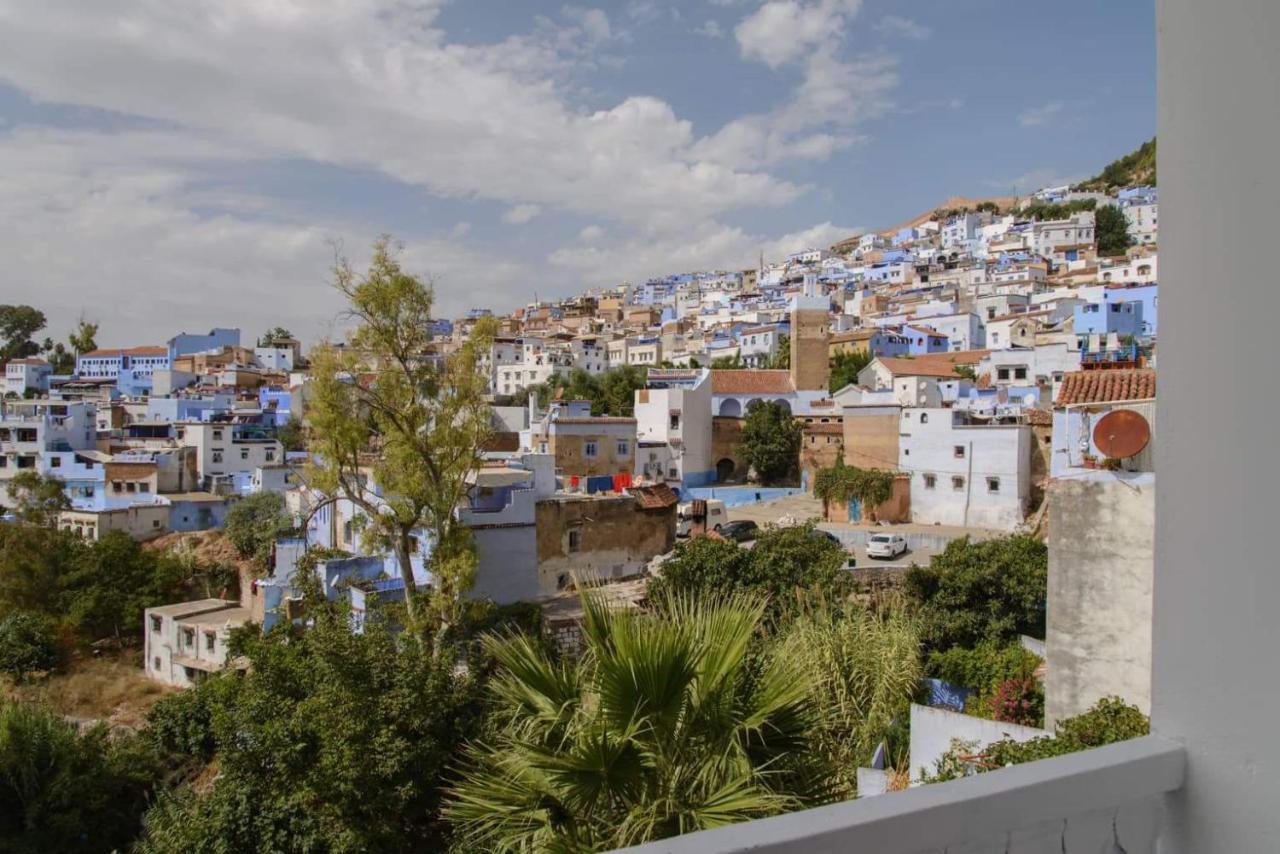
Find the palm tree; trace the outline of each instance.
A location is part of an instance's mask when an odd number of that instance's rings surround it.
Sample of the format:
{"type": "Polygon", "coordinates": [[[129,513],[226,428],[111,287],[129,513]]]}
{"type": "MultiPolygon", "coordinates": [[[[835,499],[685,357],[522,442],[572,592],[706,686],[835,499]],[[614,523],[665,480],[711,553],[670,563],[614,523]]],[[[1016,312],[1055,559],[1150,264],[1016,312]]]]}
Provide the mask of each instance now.
{"type": "Polygon", "coordinates": [[[496,735],[471,747],[445,813],[458,831],[463,850],[580,852],[614,848],[785,811],[823,801],[827,793],[808,746],[815,716],[808,681],[784,659],[756,646],[765,604],[760,598],[741,595],[697,599],[672,595],[646,614],[611,607],[589,593],[584,595],[584,652],[576,662],[553,658],[540,643],[525,636],[489,637],[485,645],[500,666],[494,681],[499,723],[496,735]]]}

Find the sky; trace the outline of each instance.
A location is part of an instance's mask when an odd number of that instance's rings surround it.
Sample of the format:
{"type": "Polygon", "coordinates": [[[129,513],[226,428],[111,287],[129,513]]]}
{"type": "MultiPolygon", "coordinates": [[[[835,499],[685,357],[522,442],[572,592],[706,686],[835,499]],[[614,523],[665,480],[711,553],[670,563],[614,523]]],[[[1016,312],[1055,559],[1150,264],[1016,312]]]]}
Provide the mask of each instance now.
{"type": "Polygon", "coordinates": [[[597,4],[479,0],[0,0],[0,258],[0,303],[31,303],[49,315],[49,333],[62,338],[80,317],[100,323],[100,345],[156,344],[179,332],[238,325],[247,340],[278,324],[311,341],[340,332],[329,270],[338,254],[360,266],[378,234],[402,242],[404,265],[434,282],[439,315],[456,316],[477,305],[505,312],[528,302],[690,269],[738,269],[904,220],[955,196],[1002,195],[1088,176],[1155,134],[1155,6],[1148,0],[1019,3],[1009,0],[632,0],[597,4]]]}

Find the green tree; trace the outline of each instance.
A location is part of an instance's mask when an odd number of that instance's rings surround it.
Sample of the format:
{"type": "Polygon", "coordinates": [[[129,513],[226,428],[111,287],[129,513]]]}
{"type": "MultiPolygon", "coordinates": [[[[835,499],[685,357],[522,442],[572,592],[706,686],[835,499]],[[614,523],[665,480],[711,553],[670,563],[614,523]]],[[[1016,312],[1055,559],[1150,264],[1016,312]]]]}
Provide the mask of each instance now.
{"type": "Polygon", "coordinates": [[[748,405],[741,438],[741,454],[744,461],[754,469],[759,480],[766,484],[776,483],[793,476],[798,466],[798,458],[802,437],[802,427],[792,416],[788,406],[775,401],[754,400],[748,405]]]}
{"type": "Polygon", "coordinates": [[[100,326],[96,323],[91,323],[81,317],[74,332],[69,336],[68,340],[75,357],[97,349],[96,336],[100,326]]]}
{"type": "Polygon", "coordinates": [[[258,340],[257,346],[262,347],[267,347],[271,341],[293,339],[292,333],[288,329],[281,326],[276,326],[266,331],[258,340]]]}
{"type": "Polygon", "coordinates": [[[0,701],[0,850],[19,852],[105,852],[126,850],[141,829],[141,817],[159,776],[156,758],[137,737],[112,738],[101,724],[81,736],[76,728],[51,711],[42,708],[0,701]]]}
{"type": "Polygon", "coordinates": [[[199,686],[197,701],[176,697],[162,701],[150,718],[165,728],[156,738],[165,747],[189,750],[197,760],[213,756],[220,773],[207,794],[185,788],[161,798],[148,815],[148,833],[140,849],[147,852],[320,851],[332,852],[441,850],[446,832],[439,819],[441,786],[461,747],[476,731],[481,706],[478,680],[457,659],[458,648],[448,645],[449,655],[434,655],[426,644],[402,643],[375,608],[366,616],[361,633],[353,631],[349,609],[309,596],[310,626],[304,630],[285,622],[264,636],[248,630],[235,634],[232,652],[245,658],[246,673],[213,675],[199,686]]]}
{"type": "Polygon", "coordinates": [[[872,361],[873,357],[869,350],[840,351],[830,360],[830,369],[829,390],[832,395],[848,385],[857,385],[858,374],[872,361]]]}
{"type": "Polygon", "coordinates": [[[31,611],[51,615],[60,615],[62,578],[77,553],[87,546],[73,534],[49,528],[40,528],[23,525],[0,524],[0,615],[21,611],[31,611]]]}
{"type": "Polygon", "coordinates": [[[38,527],[56,527],[60,512],[70,509],[72,503],[65,493],[63,481],[59,478],[42,475],[31,469],[17,473],[8,483],[8,492],[15,516],[22,523],[38,527]]]}
{"type": "Polygon", "coordinates": [[[710,365],[711,369],[744,369],[744,364],[739,353],[734,353],[733,356],[721,356],[712,358],[710,365]]]}
{"type": "Polygon", "coordinates": [[[767,368],[772,369],[789,369],[791,365],[791,359],[790,336],[784,334],[779,336],[778,348],[767,364],[767,368]]]}
{"type": "Polygon", "coordinates": [[[88,640],[137,634],[141,631],[145,608],[174,601],[190,573],[181,560],[168,552],[145,549],[124,531],[109,531],[99,540],[74,550],[64,573],[59,579],[61,611],[82,637],[88,640]]]}
{"type": "Polygon", "coordinates": [[[299,419],[291,416],[285,424],[279,426],[276,431],[276,437],[281,443],[283,450],[287,452],[305,451],[307,447],[307,440],[305,427],[299,419]]]}
{"type": "Polygon", "coordinates": [[[456,610],[457,597],[472,584],[476,562],[470,531],[456,519],[455,510],[467,492],[466,476],[476,468],[491,431],[491,414],[485,399],[488,379],[479,364],[480,354],[490,350],[494,325],[490,317],[477,323],[469,339],[446,357],[438,356],[432,340],[433,288],[403,269],[389,239],[377,241],[367,274],[359,275],[345,259],[335,265],[335,285],[348,302],[348,315],[355,324],[345,348],[320,347],[312,360],[312,392],[307,411],[313,457],[306,480],[327,496],[346,498],[365,515],[365,545],[394,553],[407,590],[406,605],[410,626],[418,628],[419,595],[411,564],[414,532],[425,528],[432,538],[431,569],[439,585],[437,606],[456,610]]]}
{"type": "Polygon", "coordinates": [[[858,606],[845,603],[828,604],[823,596],[804,606],[796,620],[783,629],[778,656],[791,664],[793,672],[810,675],[814,708],[818,711],[813,749],[829,770],[833,799],[844,800],[856,796],[856,769],[867,765],[878,744],[891,739],[898,721],[906,720],[921,677],[918,640],[913,622],[898,612],[882,618],[858,606]]]}
{"type": "Polygon", "coordinates": [[[905,575],[904,594],[918,609],[921,625],[921,639],[928,651],[944,651],[955,646],[971,648],[985,641],[1006,642],[1016,640],[1021,633],[1043,638],[1045,629],[1045,601],[1047,593],[1047,549],[1044,543],[1030,536],[1015,535],[974,543],[967,537],[950,542],[942,553],[934,557],[928,567],[912,566],[905,575]]]}
{"type": "Polygon", "coordinates": [[[5,673],[17,681],[24,681],[31,673],[54,670],[61,662],[63,657],[58,641],[56,627],[53,620],[46,615],[29,612],[15,612],[0,621],[0,673],[5,673]]]}
{"type": "Polygon", "coordinates": [[[806,678],[782,657],[767,654],[755,661],[749,652],[765,611],[761,599],[746,596],[674,597],[647,614],[611,607],[586,594],[585,652],[577,662],[556,659],[527,635],[487,639],[486,648],[499,664],[493,683],[499,730],[471,747],[444,813],[457,828],[463,850],[505,852],[530,851],[588,851],[616,848],[793,809],[823,800],[824,781],[813,769],[814,755],[808,748],[812,716],[806,678]]]}
{"type": "Polygon", "coordinates": [[[593,398],[593,414],[629,417],[634,416],[635,391],[645,388],[647,380],[647,369],[632,365],[624,365],[609,370],[601,378],[599,382],[600,405],[598,411],[593,398]]]}
{"type": "Polygon", "coordinates": [[[291,521],[286,514],[283,495],[272,492],[261,492],[236,500],[231,506],[227,513],[224,525],[225,533],[242,558],[252,559],[263,574],[269,570],[272,553],[277,539],[291,529],[291,521]]]}
{"type": "Polygon", "coordinates": [[[46,326],[46,317],[42,312],[28,305],[0,305],[0,364],[13,359],[32,356],[40,352],[40,347],[33,339],[36,333],[46,326]]]}
{"type": "Polygon", "coordinates": [[[821,594],[837,590],[846,554],[826,537],[815,534],[813,524],[766,528],[759,536],[752,549],[744,549],[735,543],[715,538],[699,537],[680,543],[670,558],[662,564],[661,575],[650,581],[649,598],[660,600],[672,594],[708,597],[724,591],[745,592],[766,597],[770,615],[776,616],[792,608],[800,591],[821,594]]]}
{"type": "Polygon", "coordinates": [[[1104,205],[1095,213],[1095,231],[1099,254],[1106,256],[1122,255],[1133,243],[1128,230],[1128,223],[1122,211],[1114,205],[1104,205]]]}

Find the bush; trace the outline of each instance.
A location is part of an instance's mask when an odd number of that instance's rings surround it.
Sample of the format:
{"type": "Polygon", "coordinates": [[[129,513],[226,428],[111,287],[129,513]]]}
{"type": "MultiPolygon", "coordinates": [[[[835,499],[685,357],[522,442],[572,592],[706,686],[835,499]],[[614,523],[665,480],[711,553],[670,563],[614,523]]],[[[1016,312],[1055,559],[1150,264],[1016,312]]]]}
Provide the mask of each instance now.
{"type": "Polygon", "coordinates": [[[1044,692],[1038,681],[1030,677],[1005,680],[998,685],[991,701],[992,716],[994,720],[1031,727],[1041,727],[1044,721],[1044,692]]]}
{"type": "Polygon", "coordinates": [[[15,612],[0,622],[0,671],[12,677],[17,681],[23,681],[32,673],[56,669],[63,661],[63,652],[58,643],[56,627],[53,620],[45,615],[29,612],[15,612]]]}
{"type": "Polygon", "coordinates": [[[214,728],[214,709],[227,706],[234,702],[234,695],[240,678],[233,674],[220,674],[209,677],[190,689],[168,696],[158,702],[147,714],[147,727],[144,731],[150,741],[164,753],[188,756],[207,761],[212,757],[216,747],[214,728]]]}
{"type": "Polygon", "coordinates": [[[289,522],[284,512],[284,500],[281,495],[271,492],[262,492],[241,499],[235,502],[228,511],[225,522],[226,535],[242,558],[252,558],[264,573],[269,567],[272,551],[276,540],[282,533],[288,530],[289,522]]]}
{"type": "Polygon", "coordinates": [[[1040,658],[1017,643],[1003,644],[984,642],[973,648],[954,647],[944,651],[930,653],[926,662],[926,671],[930,676],[941,679],[955,686],[967,688],[980,692],[988,692],[1005,680],[1030,676],[1041,662],[1040,658]]]}

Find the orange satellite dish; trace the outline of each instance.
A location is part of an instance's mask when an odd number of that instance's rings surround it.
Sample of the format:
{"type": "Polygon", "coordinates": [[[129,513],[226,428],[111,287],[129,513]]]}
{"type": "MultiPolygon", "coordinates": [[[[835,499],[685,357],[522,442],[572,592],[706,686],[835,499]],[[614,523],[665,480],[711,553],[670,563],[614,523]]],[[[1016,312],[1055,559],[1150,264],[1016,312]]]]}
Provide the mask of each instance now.
{"type": "Polygon", "coordinates": [[[1147,419],[1136,411],[1128,410],[1116,410],[1109,413],[1099,420],[1093,431],[1093,443],[1106,457],[1120,459],[1134,456],[1143,450],[1150,441],[1151,431],[1147,419]]]}

